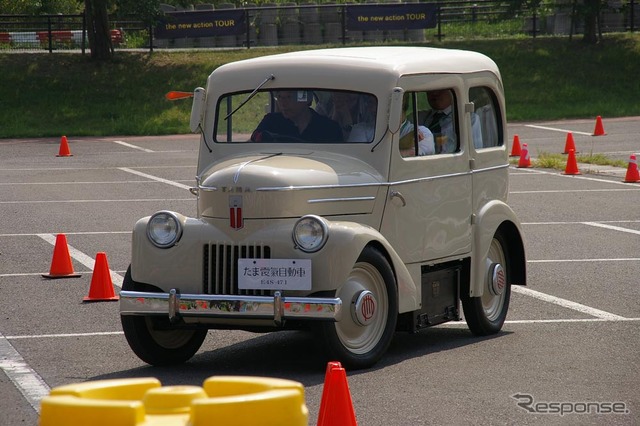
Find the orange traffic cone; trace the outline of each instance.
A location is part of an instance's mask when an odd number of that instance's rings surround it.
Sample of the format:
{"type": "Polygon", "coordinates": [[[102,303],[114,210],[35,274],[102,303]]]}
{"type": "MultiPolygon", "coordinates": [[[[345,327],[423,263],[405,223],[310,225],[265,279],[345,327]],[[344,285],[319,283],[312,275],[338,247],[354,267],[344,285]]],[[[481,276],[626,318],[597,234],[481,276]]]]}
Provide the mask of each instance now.
{"type": "Polygon", "coordinates": [[[57,157],[63,157],[72,156],[72,154],[71,154],[66,136],[62,136],[59,151],[59,155],[58,153],[57,157]]]}
{"type": "Polygon", "coordinates": [[[93,275],[88,296],[84,297],[82,301],[115,301],[120,298],[115,294],[106,255],[104,252],[98,252],[96,256],[93,275]]]}
{"type": "Polygon", "coordinates": [[[529,154],[528,147],[527,143],[523,143],[521,150],[521,154],[517,168],[526,168],[531,167],[530,157],[529,154]]]}
{"type": "Polygon", "coordinates": [[[624,182],[631,183],[640,182],[640,173],[638,169],[637,162],[635,154],[631,154],[630,157],[626,174],[624,182]]]}
{"type": "Polygon", "coordinates": [[[346,376],[345,370],[340,363],[335,362],[329,362],[327,366],[317,426],[357,426],[356,418],[346,376]]]}
{"type": "Polygon", "coordinates": [[[66,236],[63,234],[59,234],[56,236],[56,240],[49,274],[42,274],[43,277],[51,279],[60,278],[76,278],[81,276],[81,274],[75,274],[67,244],[66,236]]]}
{"type": "Polygon", "coordinates": [[[569,153],[565,170],[564,174],[567,175],[577,175],[581,174],[579,171],[575,155],[575,152],[572,148],[569,152],[569,153]]]}
{"type": "Polygon", "coordinates": [[[568,154],[572,149],[575,153],[579,152],[576,149],[573,136],[572,137],[572,132],[568,132],[567,134],[564,151],[563,154],[568,154]]]}
{"type": "Polygon", "coordinates": [[[594,131],[593,136],[597,136],[606,135],[603,125],[601,116],[597,116],[596,123],[594,131]]]}
{"type": "Polygon", "coordinates": [[[511,153],[510,156],[513,157],[519,157],[521,154],[521,149],[520,142],[518,134],[514,135],[511,153]]]}

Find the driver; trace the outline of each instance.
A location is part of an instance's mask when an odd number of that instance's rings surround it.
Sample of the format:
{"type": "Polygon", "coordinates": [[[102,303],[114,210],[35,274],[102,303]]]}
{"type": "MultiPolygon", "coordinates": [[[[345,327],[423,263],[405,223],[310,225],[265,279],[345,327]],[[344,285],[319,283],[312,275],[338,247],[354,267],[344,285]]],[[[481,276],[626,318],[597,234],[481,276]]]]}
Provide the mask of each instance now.
{"type": "Polygon", "coordinates": [[[275,92],[275,98],[279,112],[267,113],[251,135],[251,141],[257,142],[278,140],[280,136],[282,140],[292,139],[307,142],[339,142],[343,140],[342,130],[337,122],[319,114],[311,108],[313,93],[309,91],[297,91],[292,90],[275,92]]]}

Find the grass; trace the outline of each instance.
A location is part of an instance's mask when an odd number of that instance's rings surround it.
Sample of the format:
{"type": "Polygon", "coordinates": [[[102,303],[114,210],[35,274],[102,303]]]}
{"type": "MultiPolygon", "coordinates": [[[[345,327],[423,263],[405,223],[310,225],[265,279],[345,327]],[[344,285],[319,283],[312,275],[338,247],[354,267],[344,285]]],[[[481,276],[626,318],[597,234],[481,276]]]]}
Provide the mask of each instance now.
{"type": "MultiPolygon", "coordinates": [[[[223,51],[209,51],[139,53],[118,51],[112,63],[100,64],[89,61],[87,56],[71,53],[0,53],[2,80],[0,87],[0,137],[58,137],[63,134],[77,136],[174,134],[188,132],[190,102],[168,102],[163,95],[170,90],[191,90],[198,86],[204,86],[211,71],[226,62],[287,51],[314,48],[319,46],[283,46],[276,48],[258,48],[223,51]]],[[[507,102],[507,116],[510,121],[531,121],[573,118],[615,117],[640,115],[640,89],[637,72],[640,67],[640,34],[609,35],[601,45],[586,46],[577,39],[570,41],[564,37],[431,42],[424,45],[479,51],[494,59],[501,69],[507,102]]]]}
{"type": "MultiPolygon", "coordinates": [[[[561,170],[565,170],[567,163],[567,155],[552,153],[542,152],[536,157],[531,159],[531,166],[537,168],[543,168],[561,170]]],[[[576,162],[579,163],[603,166],[611,166],[616,167],[625,168],[629,165],[625,161],[612,159],[602,154],[586,154],[582,155],[576,155],[576,162]]],[[[513,165],[517,165],[519,162],[519,158],[512,158],[508,161],[513,165]]]]}

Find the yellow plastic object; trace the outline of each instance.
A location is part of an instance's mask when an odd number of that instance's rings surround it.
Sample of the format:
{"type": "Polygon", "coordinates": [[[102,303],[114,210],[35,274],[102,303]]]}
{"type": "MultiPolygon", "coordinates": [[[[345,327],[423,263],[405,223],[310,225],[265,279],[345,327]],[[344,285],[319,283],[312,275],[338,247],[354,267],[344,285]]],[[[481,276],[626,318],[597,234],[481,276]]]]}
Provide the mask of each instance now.
{"type": "Polygon", "coordinates": [[[104,426],[243,426],[308,426],[308,410],[305,404],[304,387],[300,383],[282,379],[242,376],[216,376],[206,379],[202,388],[197,386],[162,386],[156,378],[119,379],[88,382],[63,386],[52,389],[49,396],[42,400],[39,426],[83,426],[87,425],[104,426]]]}

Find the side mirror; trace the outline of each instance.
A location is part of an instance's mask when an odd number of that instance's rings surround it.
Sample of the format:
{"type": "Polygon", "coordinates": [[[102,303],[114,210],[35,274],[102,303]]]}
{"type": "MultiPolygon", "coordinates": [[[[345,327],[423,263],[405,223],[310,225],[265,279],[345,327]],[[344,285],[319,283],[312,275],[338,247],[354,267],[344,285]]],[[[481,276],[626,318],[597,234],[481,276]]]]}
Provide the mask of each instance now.
{"type": "Polygon", "coordinates": [[[399,87],[395,87],[392,91],[390,103],[389,114],[389,131],[393,134],[397,133],[400,129],[402,122],[402,102],[404,93],[404,89],[399,87]]]}
{"type": "Polygon", "coordinates": [[[201,125],[203,116],[206,97],[206,93],[205,88],[199,87],[194,90],[192,107],[190,119],[190,129],[193,133],[197,133],[201,125]]]}

